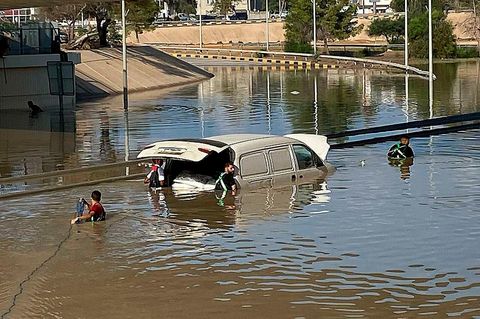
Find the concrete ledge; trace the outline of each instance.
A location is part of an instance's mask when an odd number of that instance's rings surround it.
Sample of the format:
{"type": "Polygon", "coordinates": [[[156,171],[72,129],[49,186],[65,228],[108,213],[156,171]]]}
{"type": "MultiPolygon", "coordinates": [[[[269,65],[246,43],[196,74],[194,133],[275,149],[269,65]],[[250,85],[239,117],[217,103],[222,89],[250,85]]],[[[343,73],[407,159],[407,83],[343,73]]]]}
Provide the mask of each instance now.
{"type": "Polygon", "coordinates": [[[244,62],[250,62],[268,65],[276,66],[280,66],[284,69],[294,68],[297,69],[307,68],[308,69],[319,69],[334,68],[338,68],[341,66],[334,64],[322,64],[311,61],[288,60],[284,59],[273,59],[259,58],[236,56],[214,55],[196,55],[181,53],[171,53],[171,55],[180,58],[194,58],[209,59],[224,60],[244,62]]]}

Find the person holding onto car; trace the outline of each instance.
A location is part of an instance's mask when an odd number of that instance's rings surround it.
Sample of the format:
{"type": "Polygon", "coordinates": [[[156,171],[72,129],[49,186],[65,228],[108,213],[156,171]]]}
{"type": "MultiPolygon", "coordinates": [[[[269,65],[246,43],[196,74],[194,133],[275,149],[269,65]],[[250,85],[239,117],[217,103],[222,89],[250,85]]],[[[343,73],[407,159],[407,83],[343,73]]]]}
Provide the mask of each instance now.
{"type": "Polygon", "coordinates": [[[232,162],[226,162],[224,166],[224,172],[222,172],[216,181],[215,185],[215,189],[218,190],[222,190],[225,192],[232,191],[232,195],[235,195],[236,189],[236,184],[234,178],[234,174],[235,168],[232,162]]]}
{"type": "Polygon", "coordinates": [[[226,162],[224,166],[224,172],[221,173],[216,181],[215,186],[215,190],[219,192],[215,194],[218,201],[218,206],[225,206],[224,200],[228,192],[231,191],[233,196],[235,196],[237,187],[235,182],[234,175],[235,168],[232,162],[226,162]],[[221,192],[220,196],[217,194],[221,192]]]}

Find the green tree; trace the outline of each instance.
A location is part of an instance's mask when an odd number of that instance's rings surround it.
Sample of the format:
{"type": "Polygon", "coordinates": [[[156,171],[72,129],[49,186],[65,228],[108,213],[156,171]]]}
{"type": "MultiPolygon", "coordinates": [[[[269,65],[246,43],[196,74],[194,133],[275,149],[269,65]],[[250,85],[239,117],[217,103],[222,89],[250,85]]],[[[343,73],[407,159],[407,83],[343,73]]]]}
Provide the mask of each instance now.
{"type": "Polygon", "coordinates": [[[95,3],[90,3],[85,6],[84,12],[88,15],[95,18],[96,22],[96,27],[98,34],[100,42],[100,46],[107,46],[108,44],[107,38],[108,32],[109,27],[112,22],[111,15],[117,5],[118,8],[118,4],[115,4],[107,2],[97,2],[95,3]]]}
{"type": "MultiPolygon", "coordinates": [[[[329,54],[328,41],[345,39],[354,35],[361,30],[361,26],[357,26],[356,17],[357,7],[348,0],[316,0],[316,24],[318,39],[324,42],[325,48],[329,54]]],[[[290,2],[289,14],[286,19],[285,27],[286,31],[286,48],[308,48],[313,36],[313,31],[312,2],[309,0],[294,0],[290,2]]]]}
{"type": "Polygon", "coordinates": [[[368,34],[371,36],[384,36],[388,43],[399,43],[403,37],[405,29],[404,26],[404,21],[405,21],[403,17],[399,18],[395,18],[391,19],[389,18],[377,19],[373,20],[369,27],[368,34]]]}
{"type": "Polygon", "coordinates": [[[309,0],[294,0],[290,2],[290,10],[288,15],[287,15],[284,27],[286,32],[285,33],[286,40],[285,47],[285,51],[301,52],[310,53],[312,49],[310,44],[312,37],[312,29],[313,31],[312,22],[312,2],[309,0]]]}
{"type": "MultiPolygon", "coordinates": [[[[447,21],[444,13],[438,10],[433,10],[432,15],[433,39],[433,55],[437,58],[451,58],[456,56],[456,39],[453,33],[453,27],[451,23],[447,21]]],[[[424,58],[428,57],[428,12],[424,12],[415,15],[410,19],[409,28],[410,54],[415,57],[424,58]]]]}
{"type": "Polygon", "coordinates": [[[42,19],[54,21],[66,21],[68,25],[68,34],[69,40],[75,39],[75,25],[82,11],[86,6],[85,4],[81,5],[75,4],[67,4],[65,5],[40,8],[38,15],[42,19]]]}
{"type": "MultiPolygon", "coordinates": [[[[453,27],[451,23],[446,20],[447,13],[450,8],[451,1],[447,0],[432,0],[433,49],[433,55],[437,58],[450,58],[456,56],[456,39],[453,33],[453,27]]],[[[428,56],[428,13],[427,8],[428,0],[409,0],[408,4],[409,6],[409,53],[414,57],[424,58],[428,56]]],[[[392,0],[391,6],[394,10],[404,12],[404,0],[392,0]]]]}
{"type": "MultiPolygon", "coordinates": [[[[158,7],[157,3],[153,0],[131,0],[126,2],[126,6],[127,14],[126,18],[127,20],[127,32],[133,31],[135,34],[137,42],[139,42],[139,34],[143,33],[143,31],[152,29],[152,24],[158,11],[158,7]]],[[[119,19],[121,14],[121,9],[116,12],[119,19]]]]}
{"type": "Polygon", "coordinates": [[[350,0],[323,0],[319,1],[316,1],[317,25],[317,32],[320,40],[323,40],[327,54],[329,54],[328,41],[338,40],[342,40],[355,35],[362,29],[363,25],[357,25],[356,17],[357,13],[357,5],[352,4],[350,0]]]}
{"type": "MultiPolygon", "coordinates": [[[[408,10],[409,14],[413,14],[425,11],[428,4],[428,0],[408,0],[408,10]]],[[[448,11],[451,7],[451,0],[432,0],[432,7],[438,9],[442,11],[448,11]]],[[[390,6],[394,11],[400,12],[404,12],[404,6],[405,0],[392,0],[390,6]]]]}

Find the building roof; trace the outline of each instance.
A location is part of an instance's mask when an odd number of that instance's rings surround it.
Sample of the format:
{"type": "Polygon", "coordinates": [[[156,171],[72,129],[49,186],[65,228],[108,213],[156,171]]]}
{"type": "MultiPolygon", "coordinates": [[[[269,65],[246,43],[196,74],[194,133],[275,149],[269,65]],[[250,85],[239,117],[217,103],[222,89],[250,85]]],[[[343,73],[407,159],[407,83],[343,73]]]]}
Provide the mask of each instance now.
{"type": "MultiPolygon", "coordinates": [[[[27,8],[34,7],[48,7],[57,5],[74,4],[82,4],[88,2],[98,2],[98,0],[0,0],[0,10],[9,9],[27,8]]],[[[113,2],[113,0],[102,0],[107,1],[113,2]]],[[[119,2],[121,0],[116,0],[119,2]]]]}

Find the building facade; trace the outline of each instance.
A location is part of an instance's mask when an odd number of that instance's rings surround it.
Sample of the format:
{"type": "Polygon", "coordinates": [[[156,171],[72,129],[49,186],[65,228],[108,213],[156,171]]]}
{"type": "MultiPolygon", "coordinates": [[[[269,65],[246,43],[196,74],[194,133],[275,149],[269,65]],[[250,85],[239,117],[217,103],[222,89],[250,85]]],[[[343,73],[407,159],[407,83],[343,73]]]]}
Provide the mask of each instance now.
{"type": "Polygon", "coordinates": [[[391,0],[352,0],[352,3],[357,4],[358,8],[358,14],[373,14],[386,13],[390,10],[390,6],[391,0]]]}
{"type": "Polygon", "coordinates": [[[18,25],[22,25],[21,24],[35,19],[37,12],[38,8],[23,8],[19,9],[8,9],[0,11],[0,19],[5,20],[7,20],[18,25]]]}

